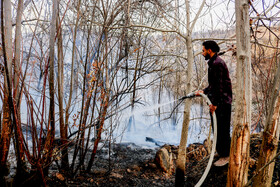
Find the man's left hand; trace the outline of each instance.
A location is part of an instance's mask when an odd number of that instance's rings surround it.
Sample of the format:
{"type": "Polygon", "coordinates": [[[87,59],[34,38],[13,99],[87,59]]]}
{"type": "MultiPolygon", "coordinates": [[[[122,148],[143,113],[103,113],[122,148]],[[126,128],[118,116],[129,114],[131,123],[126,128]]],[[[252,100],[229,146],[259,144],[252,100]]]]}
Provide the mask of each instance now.
{"type": "Polygon", "coordinates": [[[212,103],[211,105],[210,103],[209,108],[212,115],[213,113],[217,108],[217,106],[214,106],[212,103]]]}

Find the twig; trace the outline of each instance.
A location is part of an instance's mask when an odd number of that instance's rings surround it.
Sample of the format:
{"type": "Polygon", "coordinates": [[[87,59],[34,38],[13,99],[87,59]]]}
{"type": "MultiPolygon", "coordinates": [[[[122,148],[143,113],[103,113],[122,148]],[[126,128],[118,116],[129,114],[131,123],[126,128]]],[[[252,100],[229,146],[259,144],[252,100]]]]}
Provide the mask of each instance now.
{"type": "Polygon", "coordinates": [[[249,186],[252,182],[253,177],[254,178],[263,170],[269,165],[273,162],[274,162],[274,160],[280,156],[280,152],[278,152],[270,161],[257,171],[257,173],[253,175],[251,179],[249,180],[245,186],[245,187],[249,186]]]}

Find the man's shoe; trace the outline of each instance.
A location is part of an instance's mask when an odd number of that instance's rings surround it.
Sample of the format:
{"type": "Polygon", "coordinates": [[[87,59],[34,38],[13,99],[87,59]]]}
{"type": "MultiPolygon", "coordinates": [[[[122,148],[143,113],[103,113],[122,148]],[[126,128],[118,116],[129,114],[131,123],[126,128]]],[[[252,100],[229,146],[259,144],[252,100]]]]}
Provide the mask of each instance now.
{"type": "Polygon", "coordinates": [[[215,151],[214,158],[219,158],[220,157],[218,153],[216,152],[215,151]]]}
{"type": "Polygon", "coordinates": [[[215,166],[219,167],[224,166],[229,163],[229,157],[222,157],[214,163],[214,167],[215,166]]]}

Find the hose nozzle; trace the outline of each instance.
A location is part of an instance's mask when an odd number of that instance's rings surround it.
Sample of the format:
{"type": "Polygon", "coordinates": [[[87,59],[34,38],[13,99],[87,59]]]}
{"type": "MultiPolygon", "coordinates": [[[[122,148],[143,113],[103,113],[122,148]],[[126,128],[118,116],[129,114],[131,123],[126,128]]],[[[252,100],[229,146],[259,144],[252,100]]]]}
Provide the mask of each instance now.
{"type": "Polygon", "coordinates": [[[192,98],[196,96],[194,92],[189,94],[188,94],[185,96],[184,96],[178,100],[184,100],[188,98],[192,98]]]}

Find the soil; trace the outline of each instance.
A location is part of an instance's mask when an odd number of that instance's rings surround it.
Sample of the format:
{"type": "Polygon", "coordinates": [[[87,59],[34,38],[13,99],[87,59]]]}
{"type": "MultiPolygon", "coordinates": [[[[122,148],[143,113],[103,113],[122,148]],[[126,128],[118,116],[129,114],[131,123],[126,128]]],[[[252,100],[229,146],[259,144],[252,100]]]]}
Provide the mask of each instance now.
{"type": "MultiPolygon", "coordinates": [[[[53,169],[47,181],[49,186],[115,186],[113,187],[122,186],[175,186],[175,172],[169,173],[164,172],[155,162],[155,156],[160,147],[154,149],[143,148],[132,143],[126,143],[124,144],[114,144],[111,151],[112,153],[110,159],[108,157],[108,145],[105,145],[98,153],[91,173],[81,173],[73,178],[67,178],[61,174],[54,168],[53,169]]],[[[186,167],[185,186],[195,186],[202,175],[208,162],[207,157],[203,158],[193,156],[187,159],[186,167]]],[[[202,186],[213,186],[217,187],[226,185],[228,165],[221,167],[212,166],[208,175],[202,186]]],[[[251,147],[250,154],[251,160],[249,170],[249,179],[253,176],[256,168],[256,161],[258,157],[261,143],[260,135],[252,135],[251,140],[251,147]]],[[[280,184],[280,156],[276,161],[272,186],[276,186],[280,184]]],[[[218,159],[216,157],[214,161],[218,159]]]]}

